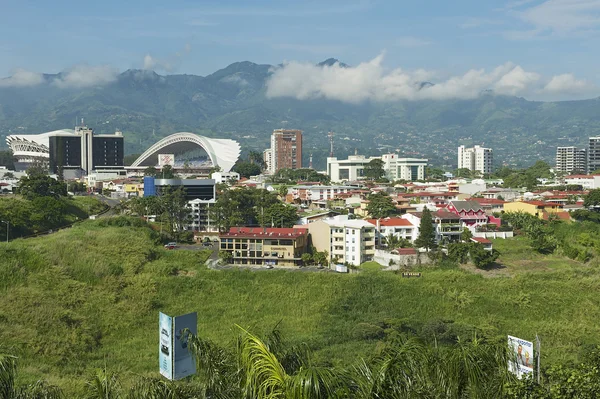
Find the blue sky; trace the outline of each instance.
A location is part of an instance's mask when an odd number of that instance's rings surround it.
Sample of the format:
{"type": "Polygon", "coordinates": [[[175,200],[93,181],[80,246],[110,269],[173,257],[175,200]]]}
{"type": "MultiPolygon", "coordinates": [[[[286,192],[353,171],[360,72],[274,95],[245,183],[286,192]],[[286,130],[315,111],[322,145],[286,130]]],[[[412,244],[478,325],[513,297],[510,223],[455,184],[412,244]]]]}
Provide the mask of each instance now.
{"type": "Polygon", "coordinates": [[[108,67],[121,71],[130,68],[153,69],[160,73],[182,73],[206,75],[237,61],[249,60],[257,63],[316,62],[333,57],[353,66],[369,62],[382,55],[377,61],[383,75],[399,68],[405,71],[428,70],[433,79],[444,81],[454,76],[462,76],[472,69],[483,69],[487,72],[508,62],[538,76],[535,90],[513,92],[541,98],[553,97],[542,91],[556,76],[563,76],[552,85],[554,96],[572,98],[589,97],[600,84],[600,71],[597,67],[600,56],[600,0],[433,1],[367,0],[323,1],[154,1],[150,0],[87,2],[85,1],[3,1],[0,17],[0,76],[8,76],[20,70],[54,73],[83,65],[108,67]],[[568,95],[559,94],[563,88],[568,95]]]}

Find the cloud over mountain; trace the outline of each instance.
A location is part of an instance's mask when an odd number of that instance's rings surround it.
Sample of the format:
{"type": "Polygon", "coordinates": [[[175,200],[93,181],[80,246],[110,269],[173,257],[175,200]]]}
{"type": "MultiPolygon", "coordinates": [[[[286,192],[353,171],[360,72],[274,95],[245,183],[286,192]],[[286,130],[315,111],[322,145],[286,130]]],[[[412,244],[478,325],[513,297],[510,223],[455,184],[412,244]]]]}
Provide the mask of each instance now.
{"type": "Polygon", "coordinates": [[[21,87],[34,86],[43,83],[44,79],[43,75],[39,73],[29,71],[22,69],[15,69],[14,73],[9,77],[4,79],[0,79],[0,87],[21,87]]]}
{"type": "Polygon", "coordinates": [[[57,79],[53,81],[53,84],[61,88],[81,88],[111,83],[117,79],[119,72],[116,68],[106,65],[99,66],[77,65],[62,72],[57,79]]]}
{"type": "Polygon", "coordinates": [[[524,70],[521,66],[508,62],[489,71],[482,69],[472,69],[463,74],[439,80],[432,85],[423,85],[424,80],[431,81],[438,74],[424,70],[409,71],[398,68],[387,71],[382,65],[383,55],[379,55],[372,60],[361,63],[354,67],[342,67],[338,63],[331,65],[317,65],[292,61],[272,70],[272,74],[267,83],[267,97],[291,97],[303,100],[307,99],[322,98],[352,103],[357,103],[368,100],[381,101],[440,99],[474,99],[483,91],[492,89],[496,94],[523,96],[531,98],[543,98],[547,93],[556,94],[563,93],[577,95],[577,89],[583,86],[571,75],[559,75],[545,81],[538,73],[524,70]]]}

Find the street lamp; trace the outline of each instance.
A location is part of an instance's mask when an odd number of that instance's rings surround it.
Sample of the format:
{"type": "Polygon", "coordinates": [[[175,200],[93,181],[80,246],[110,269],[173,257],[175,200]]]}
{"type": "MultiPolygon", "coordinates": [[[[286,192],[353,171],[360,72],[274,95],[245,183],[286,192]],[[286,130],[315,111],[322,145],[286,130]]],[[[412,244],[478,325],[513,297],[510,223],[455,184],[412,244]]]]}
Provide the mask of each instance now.
{"type": "Polygon", "coordinates": [[[6,235],[7,233],[6,241],[8,244],[9,240],[9,230],[10,222],[8,221],[1,221],[2,223],[6,223],[7,225],[7,231],[6,235]]]}

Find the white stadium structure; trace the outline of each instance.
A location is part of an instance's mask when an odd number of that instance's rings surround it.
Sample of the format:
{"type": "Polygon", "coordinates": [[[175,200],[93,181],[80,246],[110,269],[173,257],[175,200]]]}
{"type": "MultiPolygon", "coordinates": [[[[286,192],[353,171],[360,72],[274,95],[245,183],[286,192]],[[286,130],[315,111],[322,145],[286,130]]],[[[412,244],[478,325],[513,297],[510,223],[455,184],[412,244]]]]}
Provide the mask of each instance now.
{"type": "Polygon", "coordinates": [[[74,129],[63,129],[36,135],[9,135],[6,139],[7,144],[11,149],[18,162],[28,163],[32,163],[40,161],[45,162],[49,161],[49,142],[51,137],[58,136],[77,137],[74,129]]]}
{"type": "MultiPolygon", "coordinates": [[[[188,152],[200,149],[204,150],[210,160],[210,164],[200,165],[204,167],[219,167],[222,172],[229,172],[237,161],[240,155],[240,145],[236,141],[229,139],[215,139],[202,136],[187,132],[179,132],[168,136],[160,140],[149,148],[134,162],[126,169],[139,169],[159,165],[159,155],[164,154],[174,154],[176,163],[178,156],[188,152]]],[[[179,165],[175,164],[177,170],[179,165]]]]}

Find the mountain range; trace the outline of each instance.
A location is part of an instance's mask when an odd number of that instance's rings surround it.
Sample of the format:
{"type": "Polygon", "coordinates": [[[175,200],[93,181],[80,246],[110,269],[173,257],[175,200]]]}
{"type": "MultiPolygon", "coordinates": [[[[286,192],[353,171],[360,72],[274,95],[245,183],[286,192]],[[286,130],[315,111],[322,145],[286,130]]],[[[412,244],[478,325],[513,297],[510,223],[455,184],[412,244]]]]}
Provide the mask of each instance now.
{"type": "MultiPolygon", "coordinates": [[[[127,70],[105,84],[83,87],[65,87],[58,84],[65,77],[60,74],[45,74],[40,84],[20,87],[0,84],[0,146],[8,134],[34,134],[57,129],[70,128],[81,118],[98,133],[109,133],[121,129],[126,137],[126,153],[140,153],[160,138],[178,131],[189,131],[213,137],[233,138],[241,143],[243,151],[261,151],[268,146],[272,130],[278,128],[298,128],[304,131],[304,163],[312,153],[314,168],[324,168],[329,149],[327,131],[335,131],[334,154],[342,158],[354,152],[366,155],[397,152],[406,156],[428,157],[433,165],[456,167],[456,146],[461,145],[483,144],[494,149],[496,165],[527,166],[541,158],[552,163],[557,146],[566,145],[586,146],[588,136],[600,135],[600,99],[556,102],[541,102],[483,92],[477,98],[468,100],[435,100],[349,103],[322,99],[269,98],[266,94],[267,83],[274,67],[245,61],[232,64],[207,76],[185,75],[161,75],[149,70],[127,70]]],[[[338,60],[328,59],[318,65],[333,65],[338,60]]],[[[421,87],[434,84],[422,81],[421,87]]]]}

